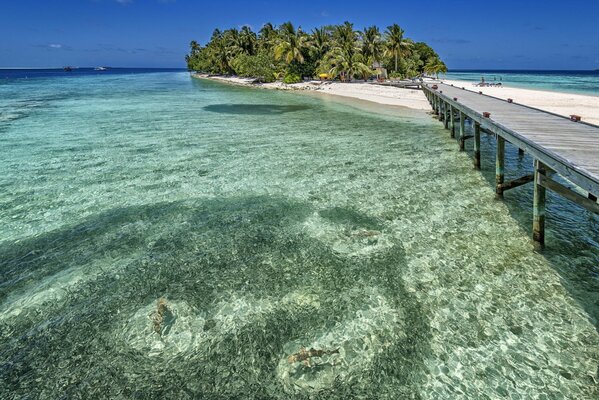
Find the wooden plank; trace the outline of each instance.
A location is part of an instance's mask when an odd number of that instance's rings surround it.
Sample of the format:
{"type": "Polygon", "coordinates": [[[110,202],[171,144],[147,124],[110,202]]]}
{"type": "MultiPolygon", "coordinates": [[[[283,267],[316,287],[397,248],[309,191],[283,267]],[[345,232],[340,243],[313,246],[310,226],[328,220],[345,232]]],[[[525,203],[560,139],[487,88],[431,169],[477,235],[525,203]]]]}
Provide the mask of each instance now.
{"type": "Polygon", "coordinates": [[[540,185],[555,192],[559,194],[565,198],[577,204],[594,213],[599,214],[599,205],[596,200],[593,200],[583,196],[575,192],[563,185],[548,177],[543,174],[539,173],[538,181],[540,185]]]}
{"type": "Polygon", "coordinates": [[[503,192],[523,185],[532,182],[534,179],[534,174],[530,174],[516,179],[511,181],[506,182],[501,185],[502,189],[503,192]]]}

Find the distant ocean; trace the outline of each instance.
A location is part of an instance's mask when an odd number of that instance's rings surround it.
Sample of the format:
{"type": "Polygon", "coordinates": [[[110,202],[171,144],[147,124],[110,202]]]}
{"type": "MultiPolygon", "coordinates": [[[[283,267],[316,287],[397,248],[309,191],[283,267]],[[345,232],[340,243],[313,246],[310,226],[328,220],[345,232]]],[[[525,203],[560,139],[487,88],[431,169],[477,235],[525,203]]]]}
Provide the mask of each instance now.
{"type": "Polygon", "coordinates": [[[66,71],[62,68],[18,69],[0,69],[0,84],[3,80],[24,79],[44,78],[53,77],[86,76],[93,75],[111,75],[134,74],[156,72],[177,72],[187,70],[182,68],[109,68],[103,71],[98,71],[91,67],[84,67],[80,68],[75,67],[70,71],[66,71]]]}
{"type": "Polygon", "coordinates": [[[506,85],[517,87],[548,90],[593,95],[599,95],[599,70],[591,71],[562,71],[558,70],[552,71],[516,70],[452,70],[444,76],[449,79],[479,82],[483,76],[487,82],[501,82],[506,85]]]}
{"type": "MultiPolygon", "coordinates": [[[[487,82],[498,82],[515,87],[549,90],[592,95],[599,95],[599,70],[591,71],[566,71],[504,70],[452,70],[442,77],[450,79],[479,82],[483,76],[487,82]]],[[[97,75],[112,75],[133,74],[157,72],[175,72],[186,71],[182,68],[110,68],[105,71],[97,71],[93,68],[75,68],[71,71],[65,71],[61,68],[45,69],[0,69],[0,84],[5,80],[59,77],[71,77],[97,75]]]]}

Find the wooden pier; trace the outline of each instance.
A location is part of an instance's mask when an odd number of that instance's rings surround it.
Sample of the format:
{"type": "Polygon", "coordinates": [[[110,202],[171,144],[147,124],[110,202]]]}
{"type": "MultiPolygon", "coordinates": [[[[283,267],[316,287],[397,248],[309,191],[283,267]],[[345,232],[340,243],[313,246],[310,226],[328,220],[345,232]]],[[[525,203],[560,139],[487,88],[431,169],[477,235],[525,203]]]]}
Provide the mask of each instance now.
{"type": "Polygon", "coordinates": [[[532,182],[534,191],[533,210],[533,240],[540,246],[544,245],[545,237],[545,198],[547,188],[592,212],[599,214],[599,205],[597,201],[599,194],[599,126],[588,124],[580,121],[580,117],[576,116],[569,118],[516,103],[511,100],[504,100],[461,88],[441,83],[425,83],[421,86],[435,113],[458,141],[460,150],[464,150],[466,140],[474,139],[474,167],[481,169],[480,154],[480,139],[481,131],[496,135],[497,140],[495,169],[496,173],[496,194],[500,197],[507,190],[532,182]],[[506,141],[516,146],[520,153],[527,152],[534,160],[533,174],[505,182],[505,150],[506,141]],[[465,120],[470,120],[472,125],[471,134],[466,133],[465,120]]]}
{"type": "Polygon", "coordinates": [[[401,81],[390,81],[378,82],[374,82],[371,84],[382,86],[389,86],[399,88],[416,89],[420,89],[422,85],[422,82],[418,80],[403,80],[401,81]]]}

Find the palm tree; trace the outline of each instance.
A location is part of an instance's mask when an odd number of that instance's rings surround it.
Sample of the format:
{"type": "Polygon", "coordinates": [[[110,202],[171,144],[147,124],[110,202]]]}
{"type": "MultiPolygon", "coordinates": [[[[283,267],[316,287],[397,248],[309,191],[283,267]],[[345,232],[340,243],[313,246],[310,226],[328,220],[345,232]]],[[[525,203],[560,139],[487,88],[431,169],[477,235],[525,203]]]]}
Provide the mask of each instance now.
{"type": "Polygon", "coordinates": [[[282,24],[279,30],[279,38],[274,50],[275,59],[279,60],[284,59],[288,65],[295,61],[299,63],[304,63],[304,56],[301,52],[307,48],[308,48],[308,37],[302,32],[301,27],[296,30],[290,21],[286,23],[282,24]]]}
{"type": "Polygon", "coordinates": [[[439,72],[440,73],[446,73],[447,71],[447,67],[445,63],[441,61],[438,57],[433,57],[429,59],[424,67],[424,72],[432,74],[435,74],[437,79],[438,79],[439,72]]]}
{"type": "Polygon", "coordinates": [[[197,41],[193,40],[190,42],[191,56],[192,56],[198,53],[201,49],[201,47],[197,41]]]}
{"type": "Polygon", "coordinates": [[[207,57],[215,68],[213,69],[219,73],[229,73],[233,70],[230,65],[231,58],[231,49],[229,48],[228,37],[227,31],[224,33],[217,29],[215,29],[213,33],[210,41],[206,46],[205,50],[207,53],[207,57]]]}
{"type": "Polygon", "coordinates": [[[328,53],[323,65],[327,65],[329,68],[327,73],[332,76],[340,76],[342,81],[351,80],[355,74],[359,75],[366,79],[371,75],[373,71],[366,63],[363,55],[357,52],[349,51],[340,47],[335,47],[328,53]]]}
{"type": "Polygon", "coordinates": [[[259,41],[259,46],[264,49],[269,50],[276,44],[277,35],[277,31],[275,27],[274,27],[272,23],[268,22],[269,23],[264,24],[260,30],[258,35],[259,41]]]}
{"type": "Polygon", "coordinates": [[[377,26],[372,26],[367,28],[361,33],[362,45],[362,53],[366,59],[370,59],[374,62],[379,62],[383,51],[383,44],[381,35],[379,30],[377,26]]]}
{"type": "Polygon", "coordinates": [[[331,40],[329,32],[323,27],[313,30],[311,36],[310,45],[312,52],[316,59],[321,59],[328,52],[330,48],[331,40]]]}
{"type": "Polygon", "coordinates": [[[343,25],[336,26],[333,32],[333,38],[336,46],[348,51],[354,51],[357,43],[358,34],[353,28],[353,24],[346,21],[343,25]]]}
{"type": "Polygon", "coordinates": [[[366,77],[371,75],[372,71],[368,64],[368,59],[361,54],[360,44],[358,40],[358,32],[353,29],[353,24],[346,22],[342,25],[336,26],[333,31],[333,48],[329,52],[323,61],[323,66],[330,68],[328,73],[334,76],[339,75],[342,80],[351,79],[356,74],[366,77]]]}
{"type": "Polygon", "coordinates": [[[411,47],[413,43],[409,40],[403,38],[404,32],[397,23],[388,27],[385,33],[386,41],[386,47],[385,54],[389,55],[394,57],[395,65],[394,71],[397,72],[398,70],[398,61],[399,57],[403,55],[405,51],[411,47]]]}
{"type": "Polygon", "coordinates": [[[243,52],[249,55],[254,55],[256,50],[257,42],[257,38],[256,34],[252,31],[250,27],[246,26],[242,26],[239,37],[240,44],[243,52]]]}
{"type": "Polygon", "coordinates": [[[241,36],[239,32],[236,28],[230,28],[232,29],[225,30],[223,34],[223,38],[226,49],[227,56],[231,59],[240,54],[244,52],[243,47],[243,42],[241,36]]]}

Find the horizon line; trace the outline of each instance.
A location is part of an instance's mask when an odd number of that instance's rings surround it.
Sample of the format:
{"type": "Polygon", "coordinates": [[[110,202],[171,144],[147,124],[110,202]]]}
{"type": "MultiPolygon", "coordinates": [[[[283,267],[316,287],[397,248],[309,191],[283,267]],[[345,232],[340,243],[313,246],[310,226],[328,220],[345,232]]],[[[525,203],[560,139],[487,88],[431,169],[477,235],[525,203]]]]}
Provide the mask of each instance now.
{"type": "MultiPolygon", "coordinates": [[[[525,68],[502,68],[498,69],[492,68],[450,68],[447,72],[485,71],[498,71],[496,72],[521,71],[548,72],[555,72],[559,71],[568,72],[594,72],[599,71],[599,68],[595,69],[547,69],[525,68]]],[[[174,66],[156,67],[134,66],[111,66],[101,65],[110,69],[138,69],[142,68],[147,69],[178,69],[187,70],[187,67],[174,66]]],[[[0,70],[33,70],[54,69],[61,70],[66,66],[48,66],[46,67],[0,67],[0,70]]],[[[99,66],[69,66],[72,68],[79,69],[96,68],[99,66]]]]}

